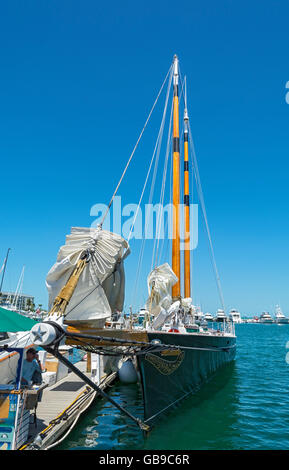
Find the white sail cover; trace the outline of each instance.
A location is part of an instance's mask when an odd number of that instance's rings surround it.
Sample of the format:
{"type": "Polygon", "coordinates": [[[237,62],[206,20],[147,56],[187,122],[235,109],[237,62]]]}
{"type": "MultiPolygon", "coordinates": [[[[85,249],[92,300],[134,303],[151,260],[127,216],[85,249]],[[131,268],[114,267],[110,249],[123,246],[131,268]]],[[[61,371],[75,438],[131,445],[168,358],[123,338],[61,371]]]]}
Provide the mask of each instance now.
{"type": "Polygon", "coordinates": [[[56,262],[47,275],[46,282],[49,295],[49,310],[52,306],[53,301],[67,281],[79,260],[87,250],[90,255],[90,260],[81,275],[76,288],[66,309],[66,321],[82,321],[91,323],[98,327],[102,327],[106,319],[110,316],[112,311],[122,310],[124,298],[124,279],[123,260],[129,253],[129,244],[120,236],[102,229],[82,228],[75,227],[71,229],[71,234],[67,236],[65,245],[60,248],[56,262]]]}
{"type": "Polygon", "coordinates": [[[160,311],[161,306],[166,310],[169,308],[172,302],[171,292],[172,286],[176,283],[178,279],[167,262],[163,264],[157,267],[148,275],[147,281],[148,285],[148,289],[150,296],[146,303],[146,307],[152,314],[157,315],[160,311]]]}

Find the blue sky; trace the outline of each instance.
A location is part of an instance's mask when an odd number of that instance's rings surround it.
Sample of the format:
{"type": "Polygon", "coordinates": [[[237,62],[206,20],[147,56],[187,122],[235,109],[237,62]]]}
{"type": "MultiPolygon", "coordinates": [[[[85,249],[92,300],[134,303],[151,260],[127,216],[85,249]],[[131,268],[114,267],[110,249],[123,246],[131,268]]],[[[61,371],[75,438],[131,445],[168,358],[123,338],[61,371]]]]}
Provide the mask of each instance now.
{"type": "MultiPolygon", "coordinates": [[[[47,304],[45,278],[71,226],[89,226],[94,221],[89,212],[93,204],[108,202],[175,53],[179,56],[182,73],[187,75],[190,118],[210,225],[227,308],[236,307],[246,315],[272,309],[279,301],[285,313],[289,313],[288,179],[289,107],[285,100],[285,85],[289,78],[288,48],[289,36],[288,27],[289,3],[285,1],[162,1],[84,2],[68,1],[11,1],[1,5],[0,26],[1,55],[0,70],[0,101],[1,211],[0,258],[4,259],[8,247],[12,247],[3,288],[14,290],[23,265],[26,265],[24,292],[35,295],[37,303],[47,304]]],[[[200,221],[199,244],[194,253],[194,300],[201,303],[204,310],[214,311],[219,307],[218,296],[204,231],[200,221]]],[[[137,202],[150,157],[160,110],[145,135],[143,144],[119,191],[126,202],[137,202]]],[[[127,262],[127,305],[135,275],[139,247],[132,244],[132,253],[127,262]]],[[[146,296],[146,277],[144,271],[139,295],[140,303],[146,296]]]]}

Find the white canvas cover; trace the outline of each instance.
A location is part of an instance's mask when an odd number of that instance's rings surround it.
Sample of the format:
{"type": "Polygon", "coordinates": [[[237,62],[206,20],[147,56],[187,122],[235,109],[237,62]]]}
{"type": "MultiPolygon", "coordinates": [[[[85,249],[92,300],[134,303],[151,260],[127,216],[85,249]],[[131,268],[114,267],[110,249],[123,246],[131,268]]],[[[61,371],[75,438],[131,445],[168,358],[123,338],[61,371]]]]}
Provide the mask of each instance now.
{"type": "Polygon", "coordinates": [[[172,303],[170,307],[166,310],[165,309],[161,307],[159,315],[156,317],[153,323],[153,328],[156,329],[160,329],[164,324],[166,322],[178,312],[180,307],[180,301],[175,301],[177,302],[172,303]]]}
{"type": "Polygon", "coordinates": [[[100,228],[95,229],[75,227],[71,229],[71,234],[67,236],[65,245],[60,248],[56,262],[47,275],[46,282],[49,295],[49,310],[52,306],[53,301],[67,281],[80,258],[87,250],[90,255],[90,260],[81,275],[76,288],[66,310],[66,320],[93,322],[95,326],[103,326],[106,319],[111,315],[112,309],[117,308],[121,311],[123,306],[124,292],[124,272],[122,263],[124,258],[129,254],[129,244],[120,236],[100,228]]]}
{"type": "Polygon", "coordinates": [[[148,285],[148,289],[150,296],[146,303],[146,307],[149,311],[155,315],[159,313],[162,306],[165,310],[169,309],[172,302],[171,292],[172,286],[176,283],[178,279],[167,262],[157,267],[148,275],[147,281],[148,285]],[[153,285],[154,286],[153,293],[152,290],[153,285]]]}

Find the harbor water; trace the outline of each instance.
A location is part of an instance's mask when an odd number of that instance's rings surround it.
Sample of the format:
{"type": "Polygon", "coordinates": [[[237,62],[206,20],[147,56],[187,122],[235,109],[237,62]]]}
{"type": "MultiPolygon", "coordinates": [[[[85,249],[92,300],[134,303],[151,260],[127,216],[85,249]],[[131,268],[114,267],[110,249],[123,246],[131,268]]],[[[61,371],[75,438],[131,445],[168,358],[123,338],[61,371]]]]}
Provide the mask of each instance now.
{"type": "MultiPolygon", "coordinates": [[[[237,344],[237,353],[235,362],[218,371],[215,376],[196,393],[184,401],[175,409],[155,428],[145,437],[138,427],[102,398],[84,415],[68,437],[57,449],[76,450],[131,450],[135,449],[158,450],[218,450],[244,449],[248,450],[277,449],[289,449],[289,325],[265,324],[236,324],[237,344]],[[288,365],[285,359],[288,352],[288,365]]],[[[142,417],[142,399],[140,385],[124,385],[118,383],[109,388],[108,393],[136,416],[142,417]]]]}

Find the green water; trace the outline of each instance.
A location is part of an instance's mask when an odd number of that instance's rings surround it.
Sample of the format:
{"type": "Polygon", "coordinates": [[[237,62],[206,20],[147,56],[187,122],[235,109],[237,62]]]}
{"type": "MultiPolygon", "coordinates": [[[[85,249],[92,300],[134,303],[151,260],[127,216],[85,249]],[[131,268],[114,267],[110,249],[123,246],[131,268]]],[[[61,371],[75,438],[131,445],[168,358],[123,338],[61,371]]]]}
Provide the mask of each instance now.
{"type": "MultiPolygon", "coordinates": [[[[187,399],[152,431],[147,437],[126,417],[104,400],[99,400],[80,421],[76,427],[58,449],[104,450],[111,449],[121,450],[128,449],[170,450],[217,449],[289,449],[289,366],[286,362],[286,355],[289,351],[286,347],[289,336],[289,325],[240,324],[236,326],[237,340],[237,354],[234,363],[221,369],[199,392],[187,399]]],[[[109,389],[110,395],[135,415],[142,417],[142,402],[141,391],[138,385],[125,385],[117,384],[109,389]]]]}

